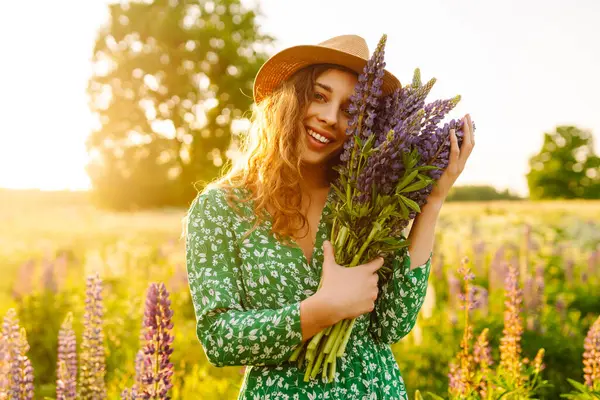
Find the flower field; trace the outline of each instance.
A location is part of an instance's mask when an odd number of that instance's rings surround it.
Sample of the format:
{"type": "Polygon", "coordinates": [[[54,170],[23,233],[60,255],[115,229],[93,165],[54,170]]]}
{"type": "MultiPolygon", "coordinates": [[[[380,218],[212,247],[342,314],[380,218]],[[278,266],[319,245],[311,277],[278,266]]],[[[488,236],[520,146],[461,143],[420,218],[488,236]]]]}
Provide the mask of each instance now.
{"type": "MultiPolygon", "coordinates": [[[[215,368],[209,364],[195,335],[195,319],[186,279],[182,225],[185,209],[123,213],[98,211],[82,193],[3,192],[0,213],[0,316],[3,320],[0,354],[0,398],[164,398],[166,392],[174,399],[234,399],[241,383],[243,367],[215,368]]],[[[445,398],[496,398],[509,391],[503,398],[558,398],[577,389],[600,391],[600,323],[591,329],[600,314],[600,201],[596,201],[449,203],[444,206],[438,227],[427,299],[412,333],[393,348],[411,396],[433,398],[429,393],[445,398]]],[[[591,393],[576,398],[593,398],[591,393]]]]}

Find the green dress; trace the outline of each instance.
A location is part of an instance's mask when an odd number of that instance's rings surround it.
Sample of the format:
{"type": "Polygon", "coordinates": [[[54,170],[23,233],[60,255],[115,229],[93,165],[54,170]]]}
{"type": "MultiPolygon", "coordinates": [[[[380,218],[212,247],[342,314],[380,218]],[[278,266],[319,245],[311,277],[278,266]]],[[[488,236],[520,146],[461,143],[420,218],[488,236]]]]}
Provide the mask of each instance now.
{"type": "MultiPolygon", "coordinates": [[[[189,284],[197,321],[197,335],[211,364],[218,367],[247,365],[238,399],[261,400],[348,399],[408,399],[404,383],[390,347],[411,331],[424,300],[432,257],[423,265],[410,271],[410,260],[405,248],[384,262],[392,262],[394,272],[389,281],[381,285],[374,312],[358,316],[343,358],[339,358],[334,382],[327,383],[319,379],[304,382],[304,372],[286,360],[301,343],[300,302],[316,292],[320,279],[323,259],[322,244],[329,236],[331,227],[323,219],[329,214],[333,191],[330,190],[320,222],[310,265],[299,246],[285,246],[270,232],[271,224],[269,219],[241,243],[241,236],[251,228],[254,217],[251,203],[238,203],[243,215],[239,215],[227,204],[223,190],[213,188],[195,198],[189,209],[187,226],[186,255],[189,284]]],[[[236,188],[236,193],[244,196],[248,191],[236,188]]]]}

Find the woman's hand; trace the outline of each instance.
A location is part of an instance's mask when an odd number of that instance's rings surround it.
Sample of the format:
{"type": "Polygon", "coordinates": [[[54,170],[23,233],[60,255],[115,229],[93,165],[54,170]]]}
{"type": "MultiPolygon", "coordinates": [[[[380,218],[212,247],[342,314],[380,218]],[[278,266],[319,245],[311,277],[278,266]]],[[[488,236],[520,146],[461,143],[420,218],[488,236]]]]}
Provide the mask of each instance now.
{"type": "Polygon", "coordinates": [[[451,149],[448,166],[438,181],[433,185],[433,189],[428,198],[428,203],[430,200],[444,202],[451,188],[464,169],[467,161],[474,147],[474,137],[473,126],[470,115],[466,114],[463,118],[463,143],[459,149],[457,137],[454,130],[451,130],[450,135],[451,149]]]}
{"type": "Polygon", "coordinates": [[[378,270],[382,267],[384,262],[383,258],[379,257],[367,263],[352,268],[348,268],[338,265],[334,258],[334,250],[331,242],[327,241],[323,244],[324,259],[323,264],[323,283],[317,294],[319,294],[327,306],[338,321],[344,319],[352,319],[373,310],[378,294],[378,270]]]}
{"type": "Polygon", "coordinates": [[[378,294],[378,270],[382,267],[384,262],[383,258],[379,257],[365,264],[350,268],[343,267],[335,262],[333,245],[328,240],[323,244],[324,260],[322,269],[323,281],[320,290],[300,303],[301,326],[304,342],[322,330],[344,319],[352,319],[366,313],[373,311],[378,294]]]}

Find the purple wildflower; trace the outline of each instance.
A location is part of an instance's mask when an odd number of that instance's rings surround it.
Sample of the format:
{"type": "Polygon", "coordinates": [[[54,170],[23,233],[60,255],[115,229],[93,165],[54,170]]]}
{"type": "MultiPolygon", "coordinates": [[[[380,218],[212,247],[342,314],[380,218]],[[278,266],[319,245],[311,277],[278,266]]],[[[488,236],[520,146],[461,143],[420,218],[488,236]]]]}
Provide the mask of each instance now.
{"type": "Polygon", "coordinates": [[[18,268],[17,277],[13,286],[12,290],[12,294],[14,298],[18,300],[22,298],[31,293],[32,289],[33,281],[31,278],[35,271],[36,264],[33,259],[30,259],[25,262],[18,268]]]}
{"type": "Polygon", "coordinates": [[[478,364],[481,375],[480,381],[478,385],[478,390],[481,397],[483,399],[487,398],[488,387],[488,383],[490,379],[490,367],[493,363],[491,352],[491,347],[488,341],[488,337],[489,329],[485,328],[477,339],[473,350],[474,362],[478,364]]]}
{"type": "Polygon", "coordinates": [[[594,323],[586,336],[584,343],[584,347],[585,351],[583,355],[584,370],[584,381],[587,386],[596,390],[600,390],[600,316],[594,323]]]}
{"type": "Polygon", "coordinates": [[[49,292],[56,293],[57,289],[57,284],[55,278],[55,269],[54,271],[55,263],[48,259],[44,259],[42,262],[42,270],[41,283],[42,289],[49,292]]]}
{"type": "MultiPolygon", "coordinates": [[[[382,93],[382,88],[385,64],[384,57],[385,46],[387,39],[387,35],[383,35],[379,42],[377,47],[358,78],[358,82],[350,99],[349,111],[352,117],[345,135],[351,136],[346,142],[344,146],[344,151],[340,157],[341,161],[346,162],[350,161],[356,145],[353,135],[358,135],[361,139],[367,138],[372,134],[380,98],[382,93]]],[[[359,155],[355,153],[354,156],[359,155]]]]}
{"type": "Polygon", "coordinates": [[[97,272],[95,275],[87,278],[87,284],[84,318],[84,331],[82,337],[80,361],[79,388],[79,397],[83,399],[87,399],[91,400],[102,399],[106,398],[106,385],[104,379],[106,369],[105,364],[104,334],[102,328],[104,311],[102,301],[102,282],[97,272]]]}
{"type": "Polygon", "coordinates": [[[522,292],[518,285],[518,270],[514,265],[510,265],[506,279],[505,286],[505,299],[504,326],[503,335],[500,341],[500,367],[503,372],[503,375],[508,381],[516,386],[520,386],[523,378],[521,374],[522,361],[520,357],[521,349],[520,343],[523,331],[522,323],[522,319],[520,315],[522,299],[522,292]]]}
{"type": "Polygon", "coordinates": [[[152,283],[148,290],[144,318],[146,343],[143,349],[144,355],[143,374],[141,380],[144,386],[141,395],[142,399],[170,399],[167,395],[172,386],[171,377],[173,373],[173,364],[168,361],[173,350],[172,345],[174,338],[170,332],[173,328],[171,304],[168,291],[163,283],[158,284],[152,283]]]}
{"type": "Polygon", "coordinates": [[[7,390],[9,386],[9,381],[8,379],[10,370],[8,348],[8,339],[4,337],[4,333],[0,332],[0,399],[7,395],[7,390]]]}
{"type": "Polygon", "coordinates": [[[57,366],[58,370],[57,379],[57,400],[72,400],[76,399],[77,358],[76,349],[76,337],[72,325],[73,314],[69,312],[63,323],[59,332],[58,343],[58,357],[57,366]]]}
{"type": "Polygon", "coordinates": [[[6,314],[3,321],[0,348],[0,394],[8,392],[11,387],[11,380],[10,375],[12,362],[15,357],[15,354],[17,350],[17,344],[19,340],[19,321],[15,309],[10,308],[6,314]]]}
{"type": "Polygon", "coordinates": [[[12,355],[10,374],[11,383],[10,392],[10,398],[27,400],[28,399],[33,399],[34,390],[33,381],[33,370],[31,363],[26,354],[29,350],[29,346],[27,342],[25,329],[21,327],[16,343],[15,350],[12,355]]]}

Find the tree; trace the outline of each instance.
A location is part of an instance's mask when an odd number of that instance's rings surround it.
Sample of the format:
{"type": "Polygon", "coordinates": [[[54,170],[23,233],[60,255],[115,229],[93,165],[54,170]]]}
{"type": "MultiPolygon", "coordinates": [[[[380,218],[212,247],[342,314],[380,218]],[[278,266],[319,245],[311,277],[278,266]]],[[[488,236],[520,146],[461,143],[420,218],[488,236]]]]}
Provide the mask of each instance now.
{"type": "Polygon", "coordinates": [[[594,154],[593,138],[591,133],[573,126],[559,126],[554,133],[546,133],[541,151],[529,160],[530,170],[527,177],[531,199],[572,199],[576,198],[589,199],[600,199],[600,158],[594,154]]]}
{"type": "Polygon", "coordinates": [[[155,0],[142,2],[123,2],[109,5],[110,15],[108,23],[99,31],[92,60],[94,69],[88,85],[91,109],[98,118],[98,128],[92,132],[87,143],[91,161],[86,169],[92,182],[94,197],[101,205],[117,209],[143,208],[168,205],[179,206],[188,204],[197,191],[192,184],[199,180],[208,181],[215,177],[228,159],[226,153],[232,141],[232,123],[243,116],[252,103],[252,84],[257,71],[267,57],[265,48],[274,40],[269,36],[258,33],[256,19],[258,11],[244,8],[238,0],[155,0]]]}

